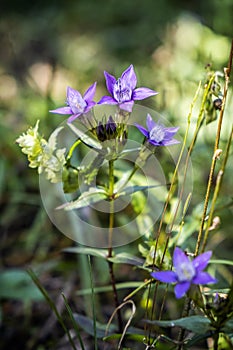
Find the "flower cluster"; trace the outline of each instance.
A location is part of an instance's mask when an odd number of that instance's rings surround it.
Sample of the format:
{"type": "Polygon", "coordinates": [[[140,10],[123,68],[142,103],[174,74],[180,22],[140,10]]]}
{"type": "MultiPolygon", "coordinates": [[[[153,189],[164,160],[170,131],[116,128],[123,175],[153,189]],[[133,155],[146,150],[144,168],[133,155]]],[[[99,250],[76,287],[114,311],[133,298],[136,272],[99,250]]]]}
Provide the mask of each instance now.
{"type": "Polygon", "coordinates": [[[29,166],[32,168],[38,168],[38,173],[40,174],[44,171],[46,174],[46,178],[53,183],[61,182],[61,175],[63,167],[66,161],[65,156],[66,149],[56,149],[56,139],[58,134],[62,128],[56,129],[51,135],[47,142],[40,134],[38,130],[39,126],[39,122],[38,120],[34,128],[30,127],[27,132],[18,137],[16,141],[22,149],[22,152],[27,155],[29,162],[29,166]]]}
{"type": "MultiPolygon", "coordinates": [[[[157,94],[157,92],[145,87],[136,88],[137,80],[133,65],[130,65],[122,74],[120,78],[117,79],[112,75],[105,71],[105,76],[107,89],[111,96],[104,96],[99,100],[98,105],[106,104],[119,106],[116,113],[109,117],[103,116],[102,121],[97,121],[92,110],[96,103],[94,99],[97,83],[92,84],[82,96],[79,91],[67,86],[66,106],[52,110],[49,112],[69,116],[67,120],[68,126],[76,128],[71,123],[77,119],[88,128],[88,132],[93,136],[99,144],[98,149],[109,158],[116,159],[126,143],[128,134],[127,125],[127,121],[132,110],[135,101],[141,100],[157,94]]],[[[23,153],[27,154],[30,167],[37,168],[39,173],[45,171],[48,179],[52,182],[59,182],[61,169],[66,162],[65,155],[65,149],[58,149],[56,152],[56,137],[59,131],[55,131],[51,136],[48,142],[38,133],[38,121],[35,127],[31,128],[17,139],[23,153]]],[[[179,142],[173,138],[179,127],[169,128],[153,121],[152,117],[148,113],[146,122],[147,129],[141,125],[135,124],[138,129],[145,137],[145,141],[139,156],[145,161],[151,153],[145,152],[145,150],[150,151],[146,146],[149,144],[154,147],[161,146],[169,146],[179,142]]],[[[88,146],[93,147],[92,141],[88,144],[86,135],[84,141],[79,131],[76,135],[88,146]]]]}
{"type": "MultiPolygon", "coordinates": [[[[157,94],[157,92],[148,88],[143,87],[139,88],[136,88],[137,80],[133,65],[130,65],[122,74],[120,78],[117,79],[106,71],[104,73],[106,81],[106,85],[109,92],[112,96],[103,96],[97,104],[103,104],[118,105],[120,109],[128,112],[132,112],[134,101],[138,100],[142,100],[149,97],[157,94]]],[[[91,109],[96,103],[93,100],[95,94],[96,88],[96,83],[95,83],[89,87],[83,96],[79,92],[75,90],[70,87],[67,88],[67,97],[66,101],[67,107],[63,107],[50,111],[51,113],[64,114],[69,114],[71,115],[68,120],[69,123],[73,121],[81,115],[88,113],[91,109]]]]}

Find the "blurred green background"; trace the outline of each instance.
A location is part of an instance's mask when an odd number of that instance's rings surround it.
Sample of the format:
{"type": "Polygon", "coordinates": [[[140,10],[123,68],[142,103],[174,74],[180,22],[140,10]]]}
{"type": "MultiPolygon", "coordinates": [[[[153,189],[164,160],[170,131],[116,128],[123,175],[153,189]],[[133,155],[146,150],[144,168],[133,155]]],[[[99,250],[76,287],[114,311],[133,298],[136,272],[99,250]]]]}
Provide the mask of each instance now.
{"type": "MultiPolygon", "coordinates": [[[[61,249],[73,243],[56,230],[47,217],[40,200],[37,171],[27,168],[27,162],[14,140],[30,125],[35,125],[36,119],[41,119],[40,127],[46,138],[64,118],[58,115],[48,114],[49,109],[64,105],[67,84],[82,92],[95,81],[98,81],[96,100],[106,93],[103,70],[118,76],[132,63],[137,73],[139,86],[147,86],[160,92],[156,98],[143,101],[145,105],[157,110],[175,124],[181,126],[181,134],[185,130],[187,113],[199,81],[205,77],[205,64],[212,63],[214,69],[222,71],[228,60],[233,29],[233,2],[229,0],[186,1],[182,0],[126,0],[77,0],[39,1],[17,0],[10,2],[5,0],[1,5],[0,24],[0,124],[1,149],[0,168],[0,218],[1,222],[0,267],[1,331],[0,349],[55,349],[49,342],[62,336],[61,330],[55,328],[48,309],[24,272],[26,267],[33,266],[42,274],[42,281],[55,299],[62,290],[70,285],[75,290],[80,281],[72,270],[77,269],[75,259],[61,255],[61,249]],[[43,326],[45,317],[48,326],[46,331],[43,326]]],[[[203,201],[215,136],[215,121],[201,135],[192,159],[194,167],[194,193],[190,211],[203,201]]],[[[217,214],[221,217],[221,226],[212,238],[210,247],[220,247],[215,255],[220,258],[231,258],[232,245],[232,163],[226,171],[219,207],[227,206],[217,214]]],[[[232,92],[230,92],[223,128],[223,136],[220,147],[224,147],[228,135],[229,123],[232,118],[232,92]]],[[[228,272],[224,270],[225,278],[229,277],[228,272]]]]}

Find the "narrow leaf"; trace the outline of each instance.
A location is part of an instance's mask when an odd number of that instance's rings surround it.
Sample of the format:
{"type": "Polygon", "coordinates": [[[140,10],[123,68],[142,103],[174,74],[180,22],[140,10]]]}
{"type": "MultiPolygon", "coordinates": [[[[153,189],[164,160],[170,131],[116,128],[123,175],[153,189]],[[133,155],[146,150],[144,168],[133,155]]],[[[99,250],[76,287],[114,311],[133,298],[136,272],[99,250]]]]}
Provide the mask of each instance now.
{"type": "Polygon", "coordinates": [[[117,254],[116,255],[110,258],[107,260],[117,264],[128,264],[136,266],[140,266],[143,265],[144,261],[144,260],[132,255],[128,253],[123,253],[125,252],[117,254]]]}
{"type": "MultiPolygon", "coordinates": [[[[85,316],[75,313],[73,315],[75,320],[84,331],[89,334],[93,336],[94,336],[94,329],[93,320],[85,316]]],[[[96,322],[96,334],[97,338],[103,338],[105,335],[106,329],[106,325],[98,322],[96,322]]],[[[116,327],[114,325],[110,325],[109,329],[110,333],[112,333],[116,331],[116,327]]]]}
{"type": "Polygon", "coordinates": [[[107,250],[102,249],[98,249],[86,247],[69,247],[71,248],[66,248],[62,250],[65,252],[75,253],[78,254],[82,254],[94,256],[106,259],[108,254],[107,250]]]}
{"type": "Polygon", "coordinates": [[[86,350],[85,349],[80,333],[80,332],[77,326],[77,322],[76,324],[72,311],[64,294],[63,292],[62,295],[62,296],[64,300],[65,306],[66,308],[72,323],[72,327],[73,326],[75,331],[76,331],[77,336],[82,350],[86,350]]]}
{"type": "Polygon", "coordinates": [[[83,192],[81,196],[77,199],[74,201],[69,202],[62,205],[56,208],[57,209],[63,209],[68,210],[79,209],[90,205],[91,204],[96,203],[107,198],[107,195],[105,190],[103,189],[94,188],[90,188],[89,191],[83,192]]]}
{"type": "MultiPolygon", "coordinates": [[[[136,282],[128,282],[116,283],[116,288],[117,290],[126,289],[132,289],[137,288],[143,284],[140,282],[134,281],[136,282]]],[[[105,285],[107,286],[95,287],[94,288],[94,293],[99,293],[112,292],[112,286],[110,285],[105,285]]],[[[90,295],[92,291],[91,292],[91,288],[89,288],[85,289],[79,290],[75,293],[80,296],[86,295],[90,295]]]]}
{"type": "Polygon", "coordinates": [[[180,327],[191,331],[198,334],[204,334],[208,331],[211,330],[211,324],[209,319],[203,316],[192,316],[188,317],[182,318],[175,320],[164,321],[160,321],[154,320],[156,321],[149,321],[147,320],[144,322],[166,328],[177,327],[175,326],[180,327]]]}

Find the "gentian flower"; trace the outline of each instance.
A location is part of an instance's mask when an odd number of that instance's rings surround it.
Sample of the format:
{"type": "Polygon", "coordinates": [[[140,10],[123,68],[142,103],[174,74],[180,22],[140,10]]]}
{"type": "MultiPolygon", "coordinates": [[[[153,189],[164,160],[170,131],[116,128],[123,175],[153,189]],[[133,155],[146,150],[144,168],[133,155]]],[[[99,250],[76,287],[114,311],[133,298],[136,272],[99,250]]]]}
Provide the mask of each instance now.
{"type": "Polygon", "coordinates": [[[162,282],[169,283],[176,283],[175,290],[174,288],[176,298],[182,298],[189,289],[192,284],[198,285],[202,284],[206,284],[217,283],[216,279],[211,276],[206,272],[203,271],[206,267],[213,252],[208,251],[198,256],[191,261],[187,256],[180,248],[176,247],[174,251],[173,260],[174,271],[166,271],[152,272],[151,275],[156,279],[162,282]]]}
{"type": "Polygon", "coordinates": [[[148,114],[146,123],[147,125],[147,129],[140,125],[135,123],[135,125],[139,130],[147,139],[148,142],[155,146],[166,146],[175,144],[179,143],[179,141],[175,139],[173,139],[173,137],[176,133],[178,131],[179,127],[164,127],[164,125],[154,122],[150,114],[148,114]]]}
{"type": "Polygon", "coordinates": [[[94,84],[89,87],[86,91],[83,96],[76,90],[70,87],[67,88],[67,97],[66,102],[68,106],[69,107],[63,107],[53,110],[49,111],[52,113],[63,114],[68,114],[72,115],[68,118],[67,122],[70,123],[81,115],[88,112],[96,103],[93,100],[95,94],[96,88],[96,83],[97,85],[96,81],[94,84]]]}
{"type": "Polygon", "coordinates": [[[157,94],[157,92],[148,88],[143,87],[139,88],[136,88],[137,80],[136,74],[135,74],[133,65],[131,65],[122,73],[121,78],[117,79],[106,71],[104,73],[106,81],[106,85],[109,92],[112,96],[103,96],[97,104],[104,104],[119,105],[120,109],[130,112],[132,111],[133,105],[135,100],[142,100],[151,96],[157,94]]]}

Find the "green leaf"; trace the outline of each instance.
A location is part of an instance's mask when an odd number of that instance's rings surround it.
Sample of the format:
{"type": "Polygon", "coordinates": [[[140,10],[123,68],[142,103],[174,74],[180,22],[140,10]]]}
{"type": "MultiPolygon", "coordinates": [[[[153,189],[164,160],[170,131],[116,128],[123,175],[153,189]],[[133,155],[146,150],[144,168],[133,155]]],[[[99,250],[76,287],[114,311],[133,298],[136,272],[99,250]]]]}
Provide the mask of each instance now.
{"type": "MultiPolygon", "coordinates": [[[[145,284],[142,285],[142,283],[137,281],[133,282],[128,282],[116,283],[116,285],[115,285],[117,290],[124,289],[132,289],[137,288],[141,286],[144,286],[145,284]]],[[[94,293],[111,292],[112,292],[112,286],[110,285],[106,285],[108,286],[94,287],[94,293]]],[[[90,295],[92,292],[91,288],[87,288],[87,289],[78,290],[76,293],[76,294],[81,296],[84,295],[90,295]]]]}
{"type": "Polygon", "coordinates": [[[24,270],[18,269],[12,269],[8,270],[0,272],[0,298],[15,299],[24,301],[35,300],[42,300],[43,296],[36,286],[34,284],[28,274],[24,270]]]}
{"type": "Polygon", "coordinates": [[[138,148],[132,148],[123,150],[119,155],[119,158],[124,158],[122,157],[129,155],[127,154],[138,152],[140,151],[141,147],[136,147],[138,148]]]}
{"type": "Polygon", "coordinates": [[[117,194],[116,197],[124,196],[135,193],[139,191],[143,191],[158,187],[162,186],[160,185],[144,186],[140,186],[134,185],[136,186],[130,186],[126,187],[123,191],[117,194]]]}
{"type": "Polygon", "coordinates": [[[232,334],[233,326],[233,316],[232,318],[228,320],[225,324],[223,329],[225,333],[230,334],[232,334]]]}
{"type": "MultiPolygon", "coordinates": [[[[75,320],[81,328],[89,334],[93,336],[94,336],[94,325],[93,320],[85,316],[75,313],[73,314],[75,320]]],[[[96,322],[96,334],[97,338],[103,338],[106,334],[106,329],[107,325],[96,322]]],[[[116,331],[116,327],[114,325],[110,325],[108,328],[108,333],[112,333],[116,331]]]]}
{"type": "Polygon", "coordinates": [[[117,264],[128,264],[136,266],[140,266],[143,265],[144,261],[144,260],[132,255],[132,254],[123,252],[123,253],[116,254],[116,255],[110,258],[107,260],[117,264]]]}
{"type": "Polygon", "coordinates": [[[63,128],[64,127],[58,127],[58,128],[54,130],[54,131],[50,136],[48,140],[48,147],[53,150],[55,150],[57,146],[57,137],[59,133],[63,128]]]}
{"type": "Polygon", "coordinates": [[[83,192],[79,198],[74,201],[69,202],[62,205],[56,208],[57,209],[63,209],[68,210],[79,209],[90,205],[91,204],[96,203],[107,198],[108,196],[105,190],[103,189],[91,187],[89,190],[90,191],[83,192]]]}
{"type": "Polygon", "coordinates": [[[77,323],[75,321],[72,311],[64,294],[65,293],[62,293],[62,297],[63,297],[66,309],[71,320],[72,325],[75,331],[79,341],[81,349],[84,350],[85,350],[85,349],[80,333],[78,326],[77,328],[77,323]]]}
{"type": "Polygon", "coordinates": [[[206,317],[202,316],[190,316],[188,317],[182,318],[175,320],[164,321],[160,321],[154,320],[156,321],[150,321],[146,320],[146,324],[147,323],[167,328],[176,327],[180,327],[191,331],[197,334],[204,334],[208,331],[211,330],[211,324],[210,320],[206,317]]]}
{"type": "Polygon", "coordinates": [[[103,249],[98,249],[86,247],[69,247],[71,248],[67,248],[63,249],[63,251],[72,253],[81,254],[89,255],[98,257],[103,258],[107,260],[108,251],[103,249]]]}
{"type": "Polygon", "coordinates": [[[210,337],[212,337],[213,333],[209,331],[205,334],[197,334],[186,342],[185,343],[185,348],[189,348],[194,345],[210,337]]]}
{"type": "Polygon", "coordinates": [[[228,265],[233,266],[233,261],[221,259],[216,260],[218,259],[212,259],[208,262],[211,263],[215,264],[228,265]]]}
{"type": "Polygon", "coordinates": [[[137,257],[129,253],[124,253],[124,252],[117,254],[114,256],[110,258],[108,258],[108,251],[103,249],[98,249],[86,247],[70,247],[72,248],[67,248],[62,251],[73,253],[89,255],[99,257],[117,264],[128,264],[136,266],[142,266],[144,261],[144,260],[137,257]]]}
{"type": "Polygon", "coordinates": [[[83,164],[80,168],[80,176],[84,177],[83,178],[82,182],[88,185],[92,185],[91,184],[95,178],[99,171],[99,170],[105,159],[105,158],[104,154],[97,153],[93,151],[90,156],[91,156],[91,159],[87,161],[88,165],[84,166],[83,164]]]}
{"type": "Polygon", "coordinates": [[[91,148],[98,149],[96,150],[101,150],[102,148],[102,147],[101,143],[91,137],[86,133],[77,128],[73,123],[68,123],[68,125],[73,132],[80,138],[82,142],[91,148]]]}

